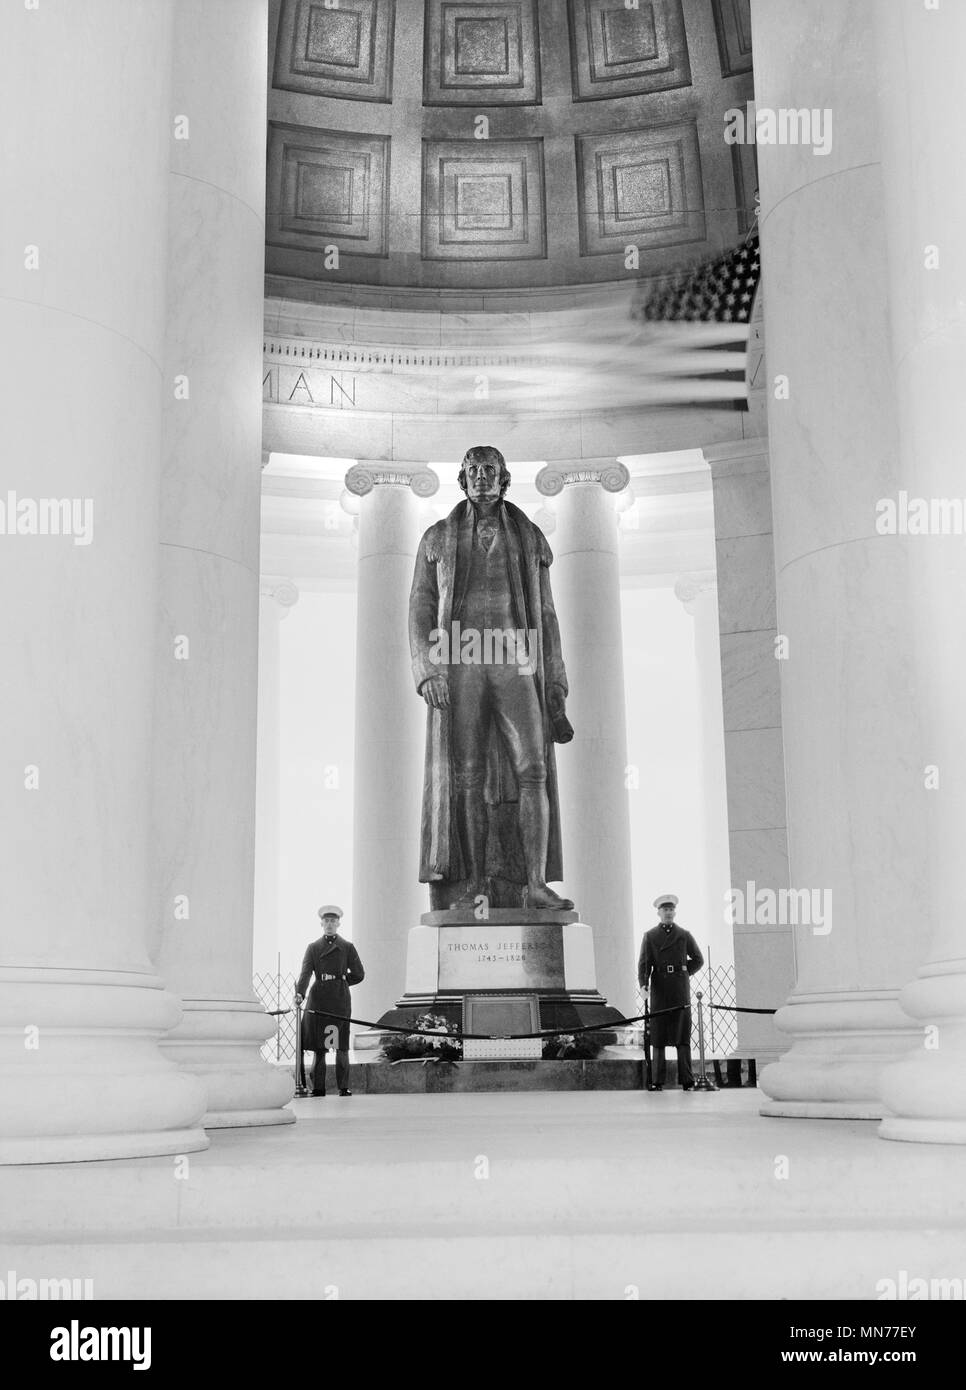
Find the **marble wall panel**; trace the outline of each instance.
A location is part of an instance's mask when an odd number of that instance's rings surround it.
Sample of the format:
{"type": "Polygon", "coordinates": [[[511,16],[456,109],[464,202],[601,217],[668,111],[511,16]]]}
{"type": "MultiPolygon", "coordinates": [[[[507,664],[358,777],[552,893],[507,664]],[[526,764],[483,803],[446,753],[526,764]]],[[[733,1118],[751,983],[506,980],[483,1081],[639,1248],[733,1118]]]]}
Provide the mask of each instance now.
{"type": "Polygon", "coordinates": [[[770,728],[781,728],[779,665],[774,653],[775,634],[767,631],[724,633],[720,635],[720,648],[724,725],[725,731],[770,728]]]}

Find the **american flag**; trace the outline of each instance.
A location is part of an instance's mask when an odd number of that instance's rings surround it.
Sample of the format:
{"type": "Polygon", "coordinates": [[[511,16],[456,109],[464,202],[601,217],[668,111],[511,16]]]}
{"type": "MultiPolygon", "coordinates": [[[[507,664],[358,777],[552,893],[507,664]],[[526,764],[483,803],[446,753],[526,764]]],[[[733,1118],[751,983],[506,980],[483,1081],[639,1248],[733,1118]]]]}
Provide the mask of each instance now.
{"type": "Polygon", "coordinates": [[[757,233],[752,233],[742,245],[721,258],[678,273],[663,281],[643,301],[636,316],[650,322],[705,322],[745,324],[749,323],[760,276],[760,251],[757,233]]]}
{"type": "Polygon", "coordinates": [[[678,402],[692,385],[696,402],[748,409],[747,390],[750,326],[760,279],[760,250],[758,234],[753,229],[742,244],[721,257],[675,273],[641,290],[631,315],[640,322],[661,327],[657,330],[667,355],[667,382],[675,381],[678,402]]]}

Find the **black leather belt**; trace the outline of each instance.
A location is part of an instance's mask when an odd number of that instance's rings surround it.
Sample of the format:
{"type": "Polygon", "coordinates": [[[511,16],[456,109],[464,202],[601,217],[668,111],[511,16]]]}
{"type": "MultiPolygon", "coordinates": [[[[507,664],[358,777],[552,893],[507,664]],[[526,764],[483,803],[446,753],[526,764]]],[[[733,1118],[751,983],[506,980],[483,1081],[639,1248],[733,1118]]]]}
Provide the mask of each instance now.
{"type": "Polygon", "coordinates": [[[329,974],[322,974],[317,976],[317,979],[324,981],[331,981],[343,979],[345,977],[329,974]]]}

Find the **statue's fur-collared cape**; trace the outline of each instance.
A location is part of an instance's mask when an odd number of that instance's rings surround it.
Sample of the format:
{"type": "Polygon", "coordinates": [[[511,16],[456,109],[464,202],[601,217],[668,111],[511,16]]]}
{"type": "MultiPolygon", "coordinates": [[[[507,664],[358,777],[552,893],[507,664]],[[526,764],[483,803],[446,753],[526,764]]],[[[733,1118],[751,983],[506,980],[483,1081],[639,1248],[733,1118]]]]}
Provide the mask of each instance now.
{"type": "MultiPolygon", "coordinates": [[[[504,500],[498,512],[509,558],[509,575],[517,627],[536,633],[536,661],[534,678],[542,708],[550,817],[546,880],[559,881],[563,878],[559,810],[552,723],[546,695],[550,687],[559,685],[565,696],[568,688],[548,573],[553,556],[544,534],[519,508],[504,500]]],[[[465,587],[475,519],[473,504],[467,500],[426,531],[419,545],[410,599],[409,631],[413,673],[417,689],[430,677],[446,671],[431,660],[432,633],[437,629],[450,633],[454,612],[458,615],[465,587]]],[[[456,882],[466,879],[453,790],[450,710],[427,707],[427,734],[421,830],[420,882],[456,882]]],[[[527,881],[517,814],[519,789],[496,724],[491,720],[484,793],[489,822],[485,864],[485,875],[521,885],[527,881]]]]}

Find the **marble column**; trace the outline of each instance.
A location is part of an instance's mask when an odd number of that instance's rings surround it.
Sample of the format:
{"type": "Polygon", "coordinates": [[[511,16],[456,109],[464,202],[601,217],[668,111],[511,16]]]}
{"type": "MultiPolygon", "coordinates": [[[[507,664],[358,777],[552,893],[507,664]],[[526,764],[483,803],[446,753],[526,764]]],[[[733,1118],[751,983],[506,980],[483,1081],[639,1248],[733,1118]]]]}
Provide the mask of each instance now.
{"type": "Polygon", "coordinates": [[[572,743],[556,749],[563,841],[564,892],[574,900],[581,919],[593,928],[598,988],[611,1004],[629,1016],[635,1012],[636,948],[630,857],[630,822],[627,792],[627,750],[619,562],[619,529],[615,498],[630,482],[626,467],[616,462],[603,466],[553,464],[541,469],[535,481],[540,494],[556,499],[557,524],[554,534],[551,579],[569,685],[568,714],[576,732],[572,743]]]}
{"type": "Polygon", "coordinates": [[[158,877],[158,964],[167,983],[182,996],[184,1018],[165,1043],[166,1053],[208,1084],[207,1128],[291,1123],[292,1077],[262,1062],[259,1049],[274,1028],[252,991],[252,957],[261,451],[261,409],[267,12],[266,0],[176,0],[170,117],[172,125],[168,236],[168,303],[165,368],[161,546],[161,608],[156,705],[155,812],[158,877]]]}
{"type": "Polygon", "coordinates": [[[899,1005],[898,991],[919,963],[925,945],[909,917],[924,895],[925,832],[920,804],[923,752],[917,732],[916,679],[905,540],[877,532],[876,499],[894,495],[899,481],[895,401],[889,361],[889,318],[875,65],[870,40],[880,6],[877,0],[755,0],[752,10],[758,108],[813,108],[834,124],[829,152],[818,158],[809,145],[760,145],[761,228],[779,634],[788,639],[787,659],[780,662],[791,885],[817,898],[825,923],[797,928],[797,984],[776,1022],[794,1040],[788,1052],[760,1076],[768,1115],[875,1118],[882,1115],[881,1070],[922,1035],[899,1005]]]}
{"type": "Polygon", "coordinates": [[[280,778],[280,624],[299,600],[299,589],[288,579],[263,578],[260,590],[257,737],[253,959],[256,969],[275,971],[279,946],[280,778]]]}
{"type": "Polygon", "coordinates": [[[699,940],[705,945],[714,968],[733,964],[733,935],[725,910],[726,895],[730,886],[727,802],[727,784],[724,747],[717,588],[713,572],[682,575],[675,583],[674,593],[692,619],[698,693],[701,794],[700,842],[694,847],[703,859],[705,890],[704,900],[682,905],[682,919],[691,922],[699,940]]]}
{"type": "Polygon", "coordinates": [[[366,981],[353,991],[353,1015],[375,1021],[401,997],[405,989],[408,933],[429,906],[428,887],[418,881],[426,706],[414,688],[408,638],[408,603],[421,529],[418,500],[435,495],[440,483],[434,472],[420,465],[366,463],[352,466],[345,477],[347,491],[359,499],[355,750],[354,755],[354,853],[351,933],[366,970],[366,981]]]}
{"type": "Polygon", "coordinates": [[[51,0],[36,10],[6,4],[0,14],[0,50],[8,56],[0,97],[6,139],[0,221],[0,296],[4,303],[0,369],[5,389],[3,526],[0,535],[0,580],[4,594],[4,749],[0,791],[2,911],[0,915],[0,1163],[43,1163],[167,1154],[203,1148],[204,1086],[161,1055],[158,1040],[179,1020],[180,1008],[149,962],[146,938],[154,904],[150,868],[149,796],[163,372],[165,243],[168,156],[167,85],[171,46],[171,5],[165,0],[91,0],[83,5],[51,0]],[[31,533],[31,514],[42,499],[66,499],[70,531],[57,534],[31,533]]]}
{"type": "MultiPolygon", "coordinates": [[[[966,263],[962,254],[966,227],[966,195],[959,172],[966,149],[957,74],[966,45],[966,9],[958,3],[936,9],[890,4],[876,7],[883,175],[889,260],[888,279],[892,349],[891,387],[898,409],[900,429],[899,486],[915,499],[954,499],[958,508],[964,496],[963,440],[966,429],[966,263]]],[[[966,554],[962,532],[943,535],[941,525],[909,540],[923,732],[909,800],[927,826],[930,857],[928,892],[906,904],[907,931],[926,937],[926,957],[898,997],[903,1008],[919,1025],[915,1048],[883,1074],[881,1094],[890,1112],[879,1131],[887,1139],[966,1144],[966,888],[961,865],[966,809],[966,722],[963,698],[966,680],[962,630],[966,599],[966,554]]]]}
{"type": "MultiPolygon", "coordinates": [[[[774,1008],[786,998],[795,983],[795,931],[785,916],[761,910],[771,896],[787,891],[789,882],[785,784],[779,677],[781,662],[777,653],[776,586],[767,440],[755,438],[705,447],[702,453],[711,470],[714,504],[721,691],[727,788],[730,871],[729,885],[736,895],[732,915],[737,1005],[750,1008],[774,1008]]],[[[771,1015],[743,1014],[737,1016],[738,1053],[765,1064],[788,1050],[789,1038],[778,1030],[771,1015]]]]}

